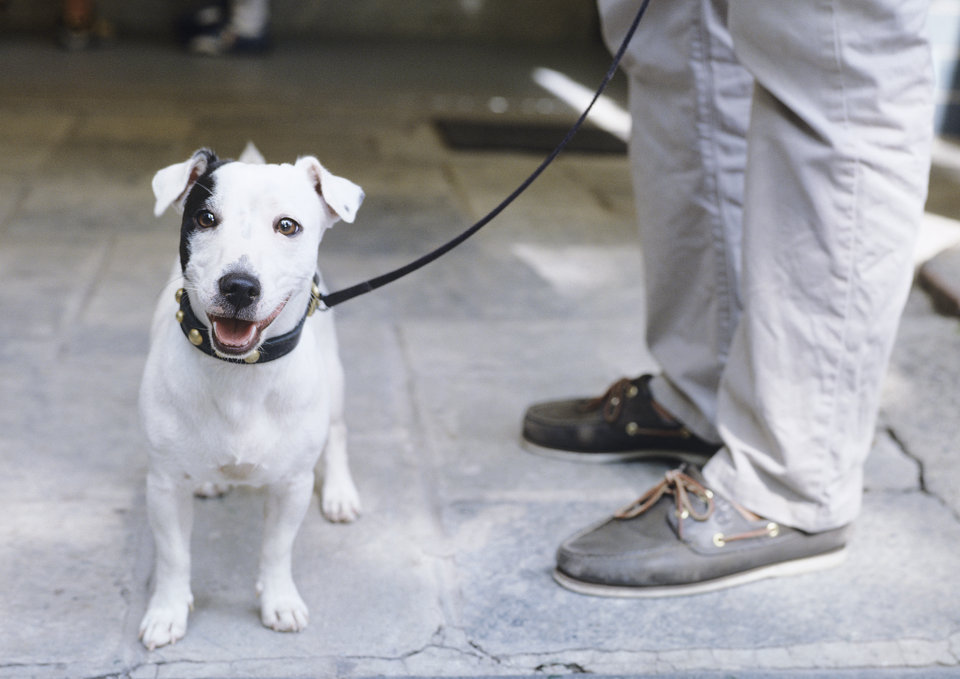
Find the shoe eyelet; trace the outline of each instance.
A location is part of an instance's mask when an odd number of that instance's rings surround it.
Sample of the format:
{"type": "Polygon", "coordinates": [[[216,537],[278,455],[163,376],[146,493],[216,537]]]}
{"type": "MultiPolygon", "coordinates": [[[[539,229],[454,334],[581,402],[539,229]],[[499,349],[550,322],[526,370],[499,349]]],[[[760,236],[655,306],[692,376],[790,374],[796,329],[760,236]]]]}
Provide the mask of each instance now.
{"type": "Polygon", "coordinates": [[[773,522],[771,522],[766,526],[769,537],[773,538],[778,536],[780,532],[780,528],[778,524],[773,522]]]}
{"type": "Polygon", "coordinates": [[[684,509],[685,510],[675,512],[675,514],[679,519],[683,520],[689,518],[690,515],[688,510],[684,509]]]}
{"type": "Polygon", "coordinates": [[[632,436],[636,435],[639,430],[639,425],[635,422],[630,422],[626,425],[625,430],[628,435],[632,436]]]}
{"type": "Polygon", "coordinates": [[[639,388],[634,385],[629,387],[626,393],[627,398],[635,398],[639,393],[639,388]]]}
{"type": "Polygon", "coordinates": [[[609,403],[611,405],[615,407],[619,405],[621,401],[619,397],[614,396],[610,398],[609,403]]]}
{"type": "Polygon", "coordinates": [[[726,542],[724,535],[721,533],[716,533],[713,537],[713,543],[716,547],[721,548],[725,546],[726,542]]]}

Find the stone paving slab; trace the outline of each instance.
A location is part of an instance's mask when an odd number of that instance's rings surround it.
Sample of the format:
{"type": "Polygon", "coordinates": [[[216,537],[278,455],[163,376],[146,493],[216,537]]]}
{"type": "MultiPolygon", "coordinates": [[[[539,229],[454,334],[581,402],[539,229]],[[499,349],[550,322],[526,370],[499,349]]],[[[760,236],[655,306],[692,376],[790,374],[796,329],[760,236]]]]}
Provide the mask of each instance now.
{"type": "Polygon", "coordinates": [[[885,387],[884,400],[884,418],[902,448],[920,463],[923,474],[923,489],[937,496],[944,505],[937,517],[960,517],[960,497],[957,492],[960,475],[960,417],[960,393],[957,389],[958,361],[960,354],[960,319],[935,313],[930,299],[920,291],[914,290],[907,307],[885,387]]]}
{"type": "Polygon", "coordinates": [[[929,294],[939,312],[954,316],[960,316],[960,247],[955,246],[938,254],[924,264],[919,273],[919,282],[929,294]]]}
{"type": "MultiPolygon", "coordinates": [[[[517,439],[523,408],[532,400],[592,393],[620,375],[654,369],[642,345],[642,273],[625,158],[566,157],[498,222],[444,260],[402,282],[337,309],[346,379],[351,456],[366,513],[354,526],[331,526],[313,505],[296,544],[294,571],[313,617],[303,634],[282,636],[260,626],[253,587],[262,511],[259,492],[239,489],[218,500],[197,501],[193,575],[197,605],[186,640],[150,653],[135,640],[149,591],[152,550],[142,494],[146,457],[135,409],[152,308],[176,255],[177,219],[152,217],[151,174],[207,143],[233,155],[252,137],[270,159],[287,160],[309,151],[368,190],[357,224],[336,226],[326,237],[320,261],[330,287],[350,284],[399,264],[445,240],[500,199],[538,160],[523,155],[458,153],[442,148],[429,120],[439,110],[490,116],[485,103],[494,95],[520,103],[542,97],[523,75],[555,54],[449,49],[440,60],[434,47],[284,51],[264,61],[195,61],[154,47],[68,57],[41,47],[15,42],[0,47],[12,59],[0,87],[0,462],[0,678],[397,677],[596,676],[765,677],[960,676],[960,561],[956,411],[960,354],[958,320],[937,315],[922,291],[914,290],[896,348],[875,448],[865,471],[865,508],[842,569],[680,600],[644,602],[593,599],[566,592],[551,581],[554,549],[563,538],[640,494],[667,467],[659,463],[597,466],[557,462],[525,453],[517,439]],[[216,104],[198,107],[199,91],[216,104]],[[483,76],[464,80],[467,66],[483,76]]],[[[951,183],[937,182],[931,200],[943,210],[951,183]]],[[[581,75],[596,55],[570,69],[581,75]]]]}

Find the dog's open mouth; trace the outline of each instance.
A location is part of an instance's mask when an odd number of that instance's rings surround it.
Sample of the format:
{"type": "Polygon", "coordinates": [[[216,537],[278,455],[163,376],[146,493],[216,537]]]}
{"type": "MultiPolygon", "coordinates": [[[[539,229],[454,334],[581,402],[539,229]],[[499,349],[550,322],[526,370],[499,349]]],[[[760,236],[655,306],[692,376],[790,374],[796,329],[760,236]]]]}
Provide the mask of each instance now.
{"type": "Polygon", "coordinates": [[[230,356],[238,357],[243,356],[251,352],[259,346],[262,333],[277,317],[286,305],[286,299],[265,319],[258,321],[253,321],[232,317],[209,315],[212,324],[211,337],[213,346],[217,352],[230,356]]]}

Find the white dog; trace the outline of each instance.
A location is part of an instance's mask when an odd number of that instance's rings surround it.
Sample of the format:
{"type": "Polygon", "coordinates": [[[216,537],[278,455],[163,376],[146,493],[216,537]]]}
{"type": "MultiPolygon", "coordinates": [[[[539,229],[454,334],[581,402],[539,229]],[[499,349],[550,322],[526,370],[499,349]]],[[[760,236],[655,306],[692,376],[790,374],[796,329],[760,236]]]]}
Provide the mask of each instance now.
{"type": "Polygon", "coordinates": [[[182,215],[180,254],[173,281],[162,296],[153,321],[150,349],[140,391],[140,412],[151,447],[146,504],[156,547],[154,590],[139,630],[143,644],[151,649],[182,639],[193,600],[190,585],[190,541],[194,490],[244,484],[266,488],[265,524],[257,584],[263,624],[277,631],[300,631],[308,623],[308,611],[291,577],[291,549],[311,499],[316,475],[321,478],[321,508],[329,520],[347,522],[356,519],[361,507],[346,459],[346,432],[343,416],[343,378],[331,313],[312,314],[317,305],[320,281],[316,269],[318,248],[324,231],[340,219],[352,222],[364,196],[360,187],[327,171],[314,157],[302,157],[294,164],[268,165],[251,145],[237,161],[220,161],[210,150],[198,150],[189,160],[160,170],[153,179],[157,217],[173,204],[182,215]]]}

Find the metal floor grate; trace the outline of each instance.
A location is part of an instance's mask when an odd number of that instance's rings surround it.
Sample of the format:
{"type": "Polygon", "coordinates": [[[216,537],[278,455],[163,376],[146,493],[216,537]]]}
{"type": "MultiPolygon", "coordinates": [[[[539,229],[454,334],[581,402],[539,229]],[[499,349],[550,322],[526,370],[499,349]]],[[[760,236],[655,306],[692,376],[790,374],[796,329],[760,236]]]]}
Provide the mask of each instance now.
{"type": "MultiPolygon", "coordinates": [[[[455,150],[530,152],[543,154],[551,152],[564,137],[569,129],[569,125],[549,123],[531,123],[445,119],[436,119],[434,124],[446,145],[455,150]]],[[[584,126],[571,141],[564,152],[603,154],[626,154],[627,146],[625,142],[606,131],[593,127],[584,126]]]]}

